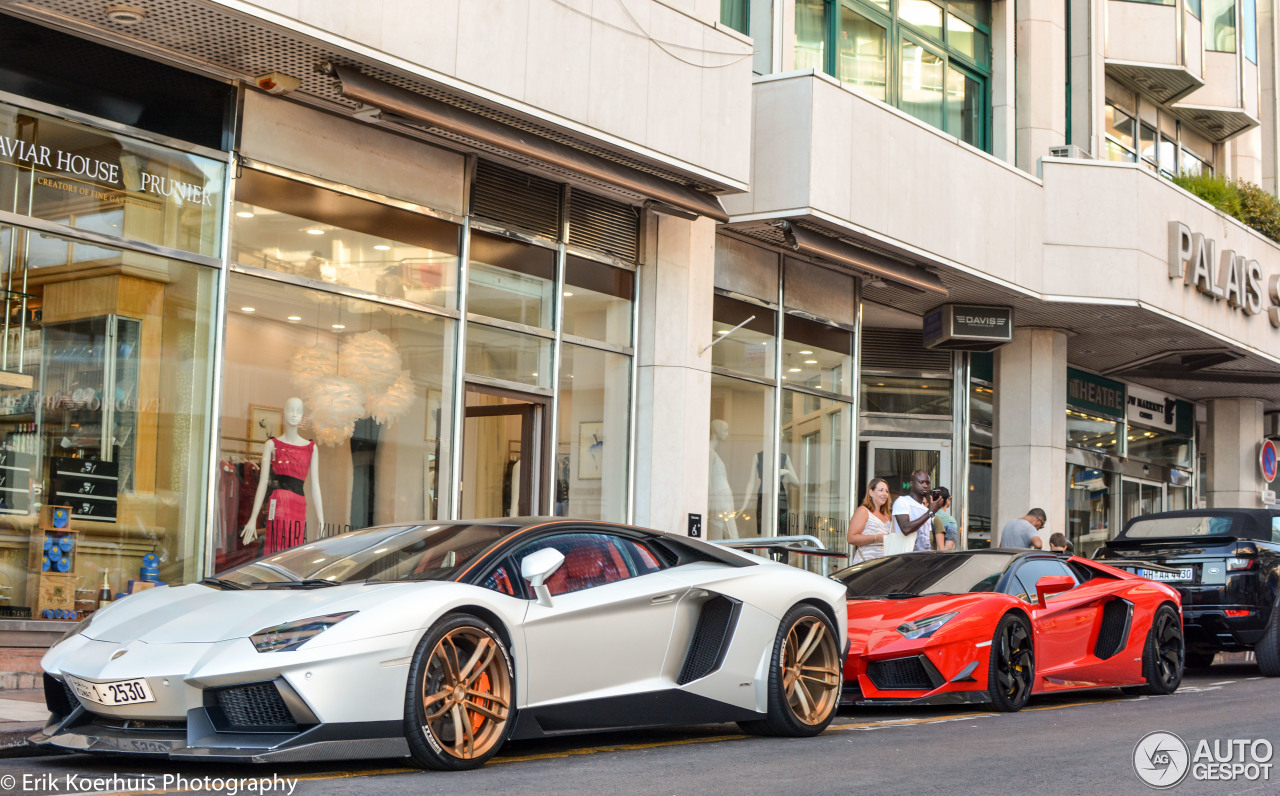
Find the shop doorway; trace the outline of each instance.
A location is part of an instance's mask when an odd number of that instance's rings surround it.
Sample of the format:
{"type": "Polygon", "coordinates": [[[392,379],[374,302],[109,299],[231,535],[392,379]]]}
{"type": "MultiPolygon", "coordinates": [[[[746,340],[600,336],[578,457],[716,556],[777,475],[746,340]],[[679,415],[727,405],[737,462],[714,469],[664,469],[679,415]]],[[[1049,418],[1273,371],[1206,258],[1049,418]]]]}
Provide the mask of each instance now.
{"type": "Polygon", "coordinates": [[[1164,510],[1165,502],[1165,488],[1163,484],[1122,477],[1121,494],[1121,528],[1132,518],[1164,510]]]}
{"type": "Polygon", "coordinates": [[[867,483],[873,478],[884,478],[888,483],[892,500],[909,491],[912,472],[923,469],[929,473],[933,487],[947,486],[950,490],[951,444],[949,440],[928,439],[877,438],[866,441],[865,476],[859,486],[860,492],[856,500],[860,504],[867,483]]]}
{"type": "Polygon", "coordinates": [[[542,505],[546,442],[544,438],[548,405],[546,399],[539,396],[473,385],[467,385],[463,437],[463,455],[460,502],[462,518],[488,518],[508,516],[528,516],[547,513],[542,505]]]}

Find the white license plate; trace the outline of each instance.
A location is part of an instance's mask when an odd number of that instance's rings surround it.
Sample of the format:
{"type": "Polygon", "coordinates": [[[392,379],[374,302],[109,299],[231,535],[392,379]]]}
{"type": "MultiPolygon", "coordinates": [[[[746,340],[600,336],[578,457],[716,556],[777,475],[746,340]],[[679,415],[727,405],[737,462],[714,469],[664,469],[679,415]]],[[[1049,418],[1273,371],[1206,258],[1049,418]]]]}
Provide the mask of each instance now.
{"type": "Polygon", "coordinates": [[[122,680],[103,683],[94,683],[67,675],[65,680],[79,698],[102,705],[115,706],[154,702],[155,698],[145,679],[122,680]]]}
{"type": "Polygon", "coordinates": [[[1153,580],[1170,582],[1185,581],[1189,581],[1193,580],[1193,568],[1189,567],[1179,568],[1176,572],[1169,572],[1144,569],[1139,569],[1137,574],[1143,577],[1153,580]]]}

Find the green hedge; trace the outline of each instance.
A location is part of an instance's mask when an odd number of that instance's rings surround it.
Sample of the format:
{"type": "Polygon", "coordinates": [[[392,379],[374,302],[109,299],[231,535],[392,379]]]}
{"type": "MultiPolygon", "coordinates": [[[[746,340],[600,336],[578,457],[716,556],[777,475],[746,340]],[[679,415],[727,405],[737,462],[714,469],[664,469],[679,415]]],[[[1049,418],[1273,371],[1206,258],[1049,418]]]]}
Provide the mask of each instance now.
{"type": "Polygon", "coordinates": [[[1243,180],[1233,181],[1219,176],[1184,174],[1173,178],[1174,183],[1220,210],[1275,241],[1280,242],[1280,200],[1257,185],[1243,180]]]}

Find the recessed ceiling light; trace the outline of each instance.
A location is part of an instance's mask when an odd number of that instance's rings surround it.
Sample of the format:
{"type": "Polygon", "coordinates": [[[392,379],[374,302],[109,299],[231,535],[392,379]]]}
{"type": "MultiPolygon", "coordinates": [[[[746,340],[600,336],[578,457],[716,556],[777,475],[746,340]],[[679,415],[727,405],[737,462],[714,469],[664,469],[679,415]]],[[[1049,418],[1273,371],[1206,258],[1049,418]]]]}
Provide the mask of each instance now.
{"type": "Polygon", "coordinates": [[[572,292],[566,291],[562,293],[564,297],[572,297],[574,294],[572,292]]]}
{"type": "Polygon", "coordinates": [[[803,350],[798,352],[800,353],[798,354],[805,355],[809,355],[813,354],[813,350],[803,350]]]}
{"type": "Polygon", "coordinates": [[[301,316],[291,315],[292,316],[288,316],[288,320],[293,321],[300,321],[302,320],[301,316]]]}
{"type": "Polygon", "coordinates": [[[383,251],[387,251],[391,249],[390,245],[380,244],[373,247],[376,250],[383,251]]]}
{"type": "Polygon", "coordinates": [[[306,229],[307,234],[314,235],[321,235],[325,234],[324,230],[318,229],[306,229]]]}
{"type": "Polygon", "coordinates": [[[531,372],[531,376],[535,377],[539,376],[537,372],[533,372],[532,374],[531,372]]]}
{"type": "Polygon", "coordinates": [[[332,328],[335,329],[346,329],[345,325],[341,324],[332,324],[332,328]]]}
{"type": "Polygon", "coordinates": [[[728,334],[728,330],[718,330],[716,333],[719,335],[726,335],[728,334]]]}
{"type": "Polygon", "coordinates": [[[241,307],[241,311],[248,313],[256,312],[256,308],[248,306],[244,306],[246,307],[241,307]]]}
{"type": "Polygon", "coordinates": [[[243,218],[251,218],[256,217],[254,213],[250,211],[237,211],[236,216],[243,218]]]}
{"type": "Polygon", "coordinates": [[[794,373],[801,372],[802,369],[798,368],[791,368],[787,371],[794,373]]]}
{"type": "Polygon", "coordinates": [[[805,360],[805,364],[817,364],[818,362],[817,360],[809,359],[805,360]]]}

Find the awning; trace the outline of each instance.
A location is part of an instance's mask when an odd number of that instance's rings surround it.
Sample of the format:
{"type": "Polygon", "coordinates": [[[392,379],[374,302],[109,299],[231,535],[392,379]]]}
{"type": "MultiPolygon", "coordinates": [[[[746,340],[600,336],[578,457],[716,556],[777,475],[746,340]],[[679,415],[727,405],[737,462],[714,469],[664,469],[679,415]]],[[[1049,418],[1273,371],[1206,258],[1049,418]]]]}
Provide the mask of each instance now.
{"type": "Polygon", "coordinates": [[[799,252],[824,259],[845,267],[919,291],[948,295],[948,290],[937,276],[921,267],[899,262],[885,256],[797,226],[784,221],[781,226],[791,247],[799,252]]]}
{"type": "Polygon", "coordinates": [[[332,64],[333,72],[340,82],[343,96],[428,127],[436,127],[515,154],[578,174],[590,179],[612,185],[688,212],[727,223],[728,217],[718,198],[709,194],[556,142],[539,137],[505,124],[368,76],[348,66],[332,64]]]}

